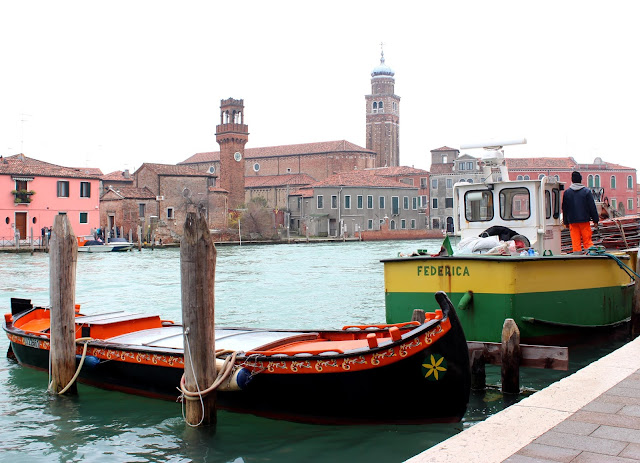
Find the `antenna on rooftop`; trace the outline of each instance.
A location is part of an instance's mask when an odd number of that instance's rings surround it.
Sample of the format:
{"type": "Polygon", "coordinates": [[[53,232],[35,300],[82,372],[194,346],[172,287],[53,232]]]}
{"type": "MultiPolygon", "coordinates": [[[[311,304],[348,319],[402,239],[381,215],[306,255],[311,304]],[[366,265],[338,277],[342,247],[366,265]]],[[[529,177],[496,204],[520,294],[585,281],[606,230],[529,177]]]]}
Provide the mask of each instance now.
{"type": "Polygon", "coordinates": [[[28,114],[22,113],[20,114],[21,120],[21,154],[24,154],[24,122],[26,121],[25,117],[30,117],[30,115],[28,114]]]}

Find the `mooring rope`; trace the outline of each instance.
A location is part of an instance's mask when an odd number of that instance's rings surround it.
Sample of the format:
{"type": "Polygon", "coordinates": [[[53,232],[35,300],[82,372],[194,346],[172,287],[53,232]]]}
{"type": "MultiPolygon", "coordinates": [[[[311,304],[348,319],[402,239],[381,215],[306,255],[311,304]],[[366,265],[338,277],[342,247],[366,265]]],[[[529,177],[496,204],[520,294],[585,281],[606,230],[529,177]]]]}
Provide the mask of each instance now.
{"type": "Polygon", "coordinates": [[[215,390],[225,381],[227,380],[233,371],[238,352],[229,350],[219,349],[215,351],[216,358],[221,355],[228,354],[224,361],[219,373],[211,386],[204,390],[200,390],[199,385],[195,371],[193,367],[192,356],[189,341],[189,331],[185,329],[186,348],[184,351],[186,356],[188,352],[190,361],[189,362],[194,379],[197,391],[196,392],[188,391],[185,384],[185,374],[182,375],[179,390],[182,392],[178,399],[182,404],[182,416],[186,424],[192,427],[197,427],[203,422],[205,413],[204,406],[203,397],[215,390]],[[202,412],[200,420],[196,425],[189,423],[185,415],[184,404],[186,400],[200,400],[202,412]]]}
{"type": "MultiPolygon", "coordinates": [[[[64,394],[75,382],[80,373],[85,360],[88,347],[88,343],[94,338],[88,337],[76,339],[76,343],[84,342],[84,346],[82,355],[78,366],[74,375],[68,384],[60,391],[56,394],[60,395],[64,394]]],[[[53,382],[51,379],[51,348],[49,351],[49,376],[50,382],[48,386],[48,390],[51,391],[52,389],[53,382]]]]}
{"type": "Polygon", "coordinates": [[[635,282],[636,278],[640,279],[640,277],[637,273],[624,263],[616,256],[612,254],[606,252],[604,248],[600,246],[592,246],[587,250],[587,254],[595,256],[601,255],[613,259],[624,272],[631,278],[632,278],[635,282]]]}

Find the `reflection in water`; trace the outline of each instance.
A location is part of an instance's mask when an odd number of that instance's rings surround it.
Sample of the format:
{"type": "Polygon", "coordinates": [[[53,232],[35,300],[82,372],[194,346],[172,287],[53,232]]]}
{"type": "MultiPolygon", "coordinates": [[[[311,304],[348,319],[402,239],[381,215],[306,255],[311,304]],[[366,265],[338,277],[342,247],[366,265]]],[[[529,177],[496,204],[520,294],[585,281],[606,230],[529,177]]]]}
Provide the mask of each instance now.
{"type": "MultiPolygon", "coordinates": [[[[0,387],[5,393],[0,404],[0,426],[3,430],[2,457],[7,460],[52,461],[205,462],[320,461],[345,462],[368,461],[401,462],[498,411],[514,400],[514,396],[503,396],[497,388],[474,393],[463,423],[401,426],[317,426],[278,421],[219,411],[217,428],[192,429],[182,422],[180,404],[136,397],[80,385],[78,397],[52,397],[46,391],[47,373],[21,367],[4,356],[9,344],[3,332],[0,338],[0,387]]],[[[380,323],[384,321],[384,292],[382,259],[419,248],[436,252],[440,247],[440,241],[420,242],[344,243],[337,244],[219,247],[216,272],[216,323],[220,325],[272,327],[299,329],[339,328],[348,324],[380,323]]],[[[76,301],[85,313],[121,310],[160,313],[164,319],[181,320],[179,249],[78,255],[76,301]]],[[[9,297],[26,297],[41,305],[48,305],[48,254],[0,254],[0,304],[9,312],[9,297]]],[[[570,356],[573,371],[622,344],[623,340],[572,349],[570,356]]],[[[536,390],[565,376],[564,372],[522,369],[521,386],[536,390]]],[[[487,366],[487,383],[497,385],[500,380],[499,367],[487,366]]],[[[411,400],[439,400],[433,397],[407,398],[406,406],[411,406],[411,400]]]]}

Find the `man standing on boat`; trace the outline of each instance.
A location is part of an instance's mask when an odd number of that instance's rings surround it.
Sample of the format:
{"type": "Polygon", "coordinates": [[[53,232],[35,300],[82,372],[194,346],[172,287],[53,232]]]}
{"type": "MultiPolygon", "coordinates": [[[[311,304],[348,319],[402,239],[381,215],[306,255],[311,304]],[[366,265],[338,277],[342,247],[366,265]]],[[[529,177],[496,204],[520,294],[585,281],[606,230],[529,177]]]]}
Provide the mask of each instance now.
{"type": "Polygon", "coordinates": [[[593,246],[590,221],[593,221],[597,228],[599,218],[593,195],[590,189],[581,184],[582,178],[580,172],[574,171],[571,176],[572,183],[569,189],[565,190],[562,203],[563,223],[569,227],[573,252],[582,252],[582,244],[586,250],[593,246]]]}

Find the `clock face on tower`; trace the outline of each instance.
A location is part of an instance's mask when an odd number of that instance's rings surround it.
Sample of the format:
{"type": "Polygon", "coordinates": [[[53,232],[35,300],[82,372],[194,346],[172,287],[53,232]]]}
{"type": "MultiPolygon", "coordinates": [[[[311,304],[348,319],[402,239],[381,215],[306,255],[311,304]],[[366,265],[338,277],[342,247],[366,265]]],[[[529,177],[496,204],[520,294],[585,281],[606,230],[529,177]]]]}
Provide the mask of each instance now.
{"type": "Polygon", "coordinates": [[[242,158],[242,154],[239,152],[235,152],[234,155],[234,159],[239,162],[242,158]]]}

